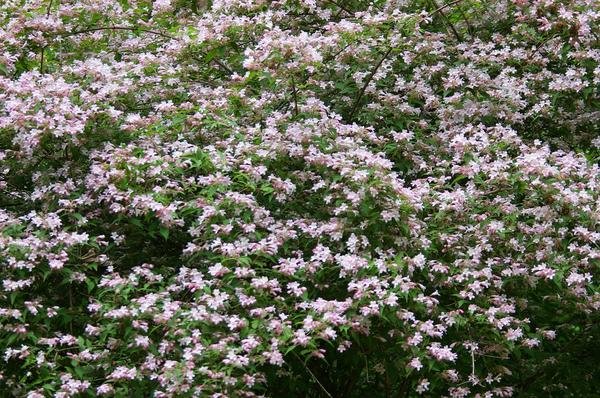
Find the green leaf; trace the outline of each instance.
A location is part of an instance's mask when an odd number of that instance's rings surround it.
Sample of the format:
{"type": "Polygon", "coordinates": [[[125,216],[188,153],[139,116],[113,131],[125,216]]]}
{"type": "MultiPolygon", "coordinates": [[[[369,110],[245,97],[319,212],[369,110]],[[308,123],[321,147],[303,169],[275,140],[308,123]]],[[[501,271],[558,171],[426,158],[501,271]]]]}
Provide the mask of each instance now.
{"type": "Polygon", "coordinates": [[[90,294],[95,287],[95,282],[92,280],[88,278],[86,280],[87,290],[90,294]]]}
{"type": "Polygon", "coordinates": [[[168,240],[169,236],[169,230],[167,227],[161,226],[159,229],[159,234],[163,237],[165,241],[168,240]]]}

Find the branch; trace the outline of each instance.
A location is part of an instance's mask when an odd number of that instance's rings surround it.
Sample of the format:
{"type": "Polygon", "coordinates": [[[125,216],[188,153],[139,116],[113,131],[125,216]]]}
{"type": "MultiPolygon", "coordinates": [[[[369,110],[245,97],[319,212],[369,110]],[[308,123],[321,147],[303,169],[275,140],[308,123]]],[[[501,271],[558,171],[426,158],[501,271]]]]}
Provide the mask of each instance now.
{"type": "Polygon", "coordinates": [[[335,59],[344,51],[352,45],[354,43],[348,43],[342,48],[340,50],[333,54],[331,54],[324,58],[324,64],[335,59]]]}
{"type": "Polygon", "coordinates": [[[226,71],[231,75],[235,74],[234,73],[230,68],[221,61],[217,59],[213,59],[214,62],[226,71]]]}
{"type": "Polygon", "coordinates": [[[471,363],[472,367],[471,372],[472,377],[475,378],[476,374],[475,373],[475,363],[474,348],[471,348],[470,352],[471,356],[471,363]]]}
{"type": "Polygon", "coordinates": [[[308,371],[311,376],[318,384],[325,393],[329,398],[333,398],[333,397],[321,383],[311,370],[310,370],[298,355],[294,352],[293,353],[306,370],[308,371]]]}
{"type": "Polygon", "coordinates": [[[134,31],[138,31],[152,34],[160,36],[165,38],[172,39],[176,39],[175,37],[161,32],[147,29],[135,28],[131,27],[115,26],[111,26],[109,27],[101,27],[85,29],[77,31],[71,32],[67,32],[62,35],[66,36],[70,36],[87,33],[106,30],[117,30],[134,31]]]}
{"type": "Polygon", "coordinates": [[[474,31],[472,26],[471,25],[469,20],[464,12],[461,7],[458,7],[458,9],[461,15],[467,26],[467,30],[472,40],[474,37],[474,31]]]}
{"type": "Polygon", "coordinates": [[[328,2],[335,5],[336,6],[350,15],[353,15],[353,12],[346,7],[342,4],[332,0],[325,0],[328,2]]]}
{"type": "MultiPolygon", "coordinates": [[[[463,40],[462,39],[460,35],[451,22],[442,10],[447,7],[460,1],[462,0],[455,0],[455,1],[448,3],[443,6],[437,8],[429,15],[432,15],[438,12],[439,12],[443,19],[445,23],[452,32],[456,38],[459,42],[463,40]]],[[[437,7],[436,1],[434,0],[430,0],[430,1],[433,5],[437,7]]]]}
{"type": "Polygon", "coordinates": [[[545,44],[554,39],[560,37],[560,34],[556,34],[548,37],[539,43],[536,47],[532,54],[533,55],[541,49],[545,44]]]}
{"type": "MultiPolygon", "coordinates": [[[[40,61],[40,74],[43,74],[45,50],[47,46],[47,44],[43,46],[41,50],[40,61]]],[[[54,0],[49,0],[49,2],[46,11],[46,15],[48,18],[50,14],[53,1],[54,0]]]]}
{"type": "Polygon", "coordinates": [[[293,76],[292,77],[291,81],[292,87],[292,92],[294,104],[294,109],[296,117],[299,113],[298,108],[297,92],[293,76]]]}
{"type": "Polygon", "coordinates": [[[360,91],[358,96],[351,111],[349,116],[349,120],[353,120],[352,119],[355,113],[358,109],[360,102],[365,92],[373,77],[386,58],[388,57],[391,52],[393,48],[389,47],[382,57],[372,70],[367,78],[365,83],[360,91]]]}
{"type": "MultiPolygon", "coordinates": [[[[210,64],[210,62],[214,62],[226,72],[230,74],[231,75],[235,74],[234,73],[228,66],[221,61],[215,58],[211,59],[213,60],[208,61],[208,64],[210,64]]],[[[195,56],[192,56],[193,59],[199,62],[203,62],[201,59],[195,56]]],[[[205,55],[207,54],[203,54],[201,55],[205,55]]]]}
{"type": "Polygon", "coordinates": [[[458,3],[462,1],[463,0],[455,0],[441,6],[430,13],[429,15],[432,15],[445,9],[446,8],[458,3]]]}

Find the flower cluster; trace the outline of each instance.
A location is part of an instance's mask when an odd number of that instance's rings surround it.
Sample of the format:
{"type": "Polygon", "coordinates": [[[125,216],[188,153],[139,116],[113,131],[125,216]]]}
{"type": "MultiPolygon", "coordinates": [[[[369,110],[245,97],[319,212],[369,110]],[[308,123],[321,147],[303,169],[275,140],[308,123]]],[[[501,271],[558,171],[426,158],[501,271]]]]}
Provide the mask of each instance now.
{"type": "Polygon", "coordinates": [[[329,396],[442,396],[446,397],[593,396],[598,392],[600,235],[600,13],[594,0],[413,1],[229,0],[5,0],[0,6],[0,337],[0,390],[21,397],[132,396],[179,397],[329,396]]]}

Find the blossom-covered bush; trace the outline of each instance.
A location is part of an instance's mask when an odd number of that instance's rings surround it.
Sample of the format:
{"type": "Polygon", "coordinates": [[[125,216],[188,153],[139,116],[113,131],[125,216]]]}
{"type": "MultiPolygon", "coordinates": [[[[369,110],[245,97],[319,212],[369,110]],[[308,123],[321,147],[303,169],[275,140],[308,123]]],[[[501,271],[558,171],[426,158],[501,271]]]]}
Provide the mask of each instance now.
{"type": "Polygon", "coordinates": [[[0,6],[0,188],[0,389],[2,396],[31,397],[346,397],[595,397],[600,389],[600,289],[598,283],[600,260],[600,10],[595,0],[461,0],[442,3],[435,0],[4,0],[0,6]]]}

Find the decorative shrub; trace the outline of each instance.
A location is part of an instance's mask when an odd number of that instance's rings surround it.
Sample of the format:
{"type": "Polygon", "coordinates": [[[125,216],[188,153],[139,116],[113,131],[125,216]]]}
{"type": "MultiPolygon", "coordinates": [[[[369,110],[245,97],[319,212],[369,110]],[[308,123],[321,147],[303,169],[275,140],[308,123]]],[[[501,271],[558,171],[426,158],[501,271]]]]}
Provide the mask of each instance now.
{"type": "Polygon", "coordinates": [[[0,190],[0,392],[7,397],[324,397],[596,397],[600,388],[600,292],[598,284],[600,261],[600,45],[600,12],[596,0],[456,0],[451,2],[392,0],[4,0],[0,6],[0,190]]]}

